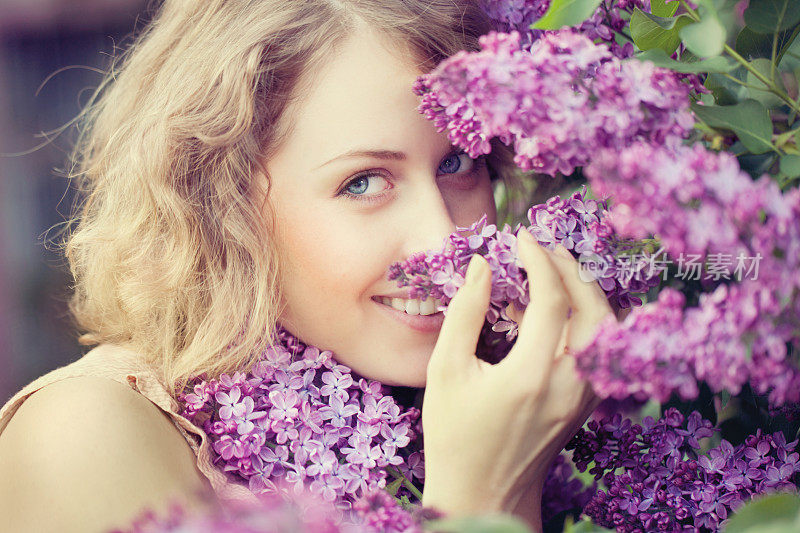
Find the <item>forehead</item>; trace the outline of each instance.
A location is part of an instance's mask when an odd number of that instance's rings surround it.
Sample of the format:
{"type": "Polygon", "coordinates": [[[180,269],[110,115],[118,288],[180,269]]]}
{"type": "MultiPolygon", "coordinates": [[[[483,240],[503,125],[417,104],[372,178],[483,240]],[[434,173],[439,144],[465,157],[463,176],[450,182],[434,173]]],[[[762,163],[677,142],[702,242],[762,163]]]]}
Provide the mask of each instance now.
{"type": "Polygon", "coordinates": [[[355,146],[381,146],[391,149],[403,149],[397,144],[420,127],[433,127],[415,110],[420,101],[412,91],[412,83],[422,72],[407,44],[390,42],[371,31],[359,31],[341,41],[317,71],[307,73],[298,88],[298,96],[280,118],[287,122],[289,132],[278,153],[304,154],[308,160],[309,168],[355,146]]]}

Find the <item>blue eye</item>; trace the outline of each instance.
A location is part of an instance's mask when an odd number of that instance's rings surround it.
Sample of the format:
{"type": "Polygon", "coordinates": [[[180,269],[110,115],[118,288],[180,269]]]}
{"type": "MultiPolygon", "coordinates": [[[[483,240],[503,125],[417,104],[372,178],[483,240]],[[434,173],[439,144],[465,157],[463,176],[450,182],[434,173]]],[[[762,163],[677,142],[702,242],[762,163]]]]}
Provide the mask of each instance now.
{"type": "Polygon", "coordinates": [[[474,160],[469,157],[465,152],[451,154],[439,165],[439,171],[446,174],[454,173],[460,171],[462,166],[461,158],[463,156],[466,161],[470,163],[474,163],[474,160]]]}
{"type": "Polygon", "coordinates": [[[387,187],[381,192],[370,194],[365,194],[370,188],[370,183],[376,178],[380,178],[388,182],[384,177],[378,174],[366,174],[355,177],[347,182],[338,194],[339,195],[360,201],[376,201],[380,199],[385,191],[392,187],[387,187]]]}
{"type": "Polygon", "coordinates": [[[362,194],[367,191],[369,176],[363,176],[357,178],[349,183],[345,189],[352,194],[362,194]],[[355,188],[359,190],[356,190],[351,188],[355,184],[362,186],[355,188]]]}

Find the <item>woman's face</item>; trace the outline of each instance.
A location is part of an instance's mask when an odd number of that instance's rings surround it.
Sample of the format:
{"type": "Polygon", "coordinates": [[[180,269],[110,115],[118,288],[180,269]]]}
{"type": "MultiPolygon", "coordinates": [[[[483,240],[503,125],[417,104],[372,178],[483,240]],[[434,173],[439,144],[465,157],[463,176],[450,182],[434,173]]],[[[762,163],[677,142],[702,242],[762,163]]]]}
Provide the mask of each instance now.
{"type": "Polygon", "coordinates": [[[382,297],[405,297],[408,291],[387,280],[387,267],[412,253],[439,247],[457,225],[464,228],[486,213],[491,224],[497,217],[489,175],[483,159],[473,160],[451,145],[445,133],[440,133],[416,110],[419,100],[410,87],[420,73],[409,56],[368,30],[351,36],[315,76],[308,89],[281,119],[291,121],[291,133],[265,165],[271,181],[269,199],[277,217],[277,247],[285,262],[282,288],[286,303],[278,321],[305,342],[334,352],[338,360],[363,376],[389,384],[421,387],[425,385],[427,364],[438,336],[443,314],[425,317],[409,315],[381,302],[382,297]]]}

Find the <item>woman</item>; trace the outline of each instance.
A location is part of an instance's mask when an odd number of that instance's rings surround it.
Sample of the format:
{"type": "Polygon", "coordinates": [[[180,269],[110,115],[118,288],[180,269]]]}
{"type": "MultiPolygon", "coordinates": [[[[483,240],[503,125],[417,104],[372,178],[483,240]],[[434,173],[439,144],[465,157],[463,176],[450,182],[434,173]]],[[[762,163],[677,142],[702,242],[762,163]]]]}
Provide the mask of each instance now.
{"type": "Polygon", "coordinates": [[[175,397],[192,376],[248,369],[263,350],[278,323],[309,344],[333,351],[339,361],[363,376],[389,384],[426,388],[422,410],[427,471],[423,503],[453,514],[501,511],[517,513],[538,529],[541,488],[548,464],[597,404],[587,385],[576,378],[567,350],[581,348],[610,309],[599,286],[581,282],[569,252],[552,253],[531,242],[520,242],[520,253],[533,289],[530,310],[523,315],[517,344],[505,360],[494,367],[474,357],[476,342],[488,303],[487,265],[478,257],[470,266],[470,280],[451,302],[447,315],[419,316],[431,304],[403,300],[404,292],[385,280],[388,266],[413,252],[436,246],[457,226],[466,226],[484,214],[496,221],[493,186],[499,180],[514,188],[509,155],[498,143],[490,156],[472,161],[418,113],[411,85],[415,78],[458,50],[478,50],[477,37],[492,28],[474,2],[398,0],[375,2],[352,0],[271,1],[213,0],[204,3],[168,0],[99,90],[87,113],[74,176],[87,194],[65,245],[76,288],[70,309],[83,333],[81,343],[99,345],[78,361],[37,379],[12,398],[0,413],[0,512],[12,530],[100,531],[125,525],[145,506],[161,512],[172,497],[191,507],[207,505],[210,492],[221,498],[247,498],[247,489],[229,483],[211,463],[211,451],[203,431],[179,414],[175,397]]]}

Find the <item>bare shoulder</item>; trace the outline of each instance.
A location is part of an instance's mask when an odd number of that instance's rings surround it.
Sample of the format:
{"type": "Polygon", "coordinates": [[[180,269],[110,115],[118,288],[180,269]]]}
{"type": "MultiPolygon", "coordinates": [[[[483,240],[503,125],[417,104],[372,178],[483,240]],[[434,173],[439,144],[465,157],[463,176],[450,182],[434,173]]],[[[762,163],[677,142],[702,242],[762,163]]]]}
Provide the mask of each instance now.
{"type": "Polygon", "coordinates": [[[116,527],[127,527],[145,506],[163,513],[169,500],[175,499],[193,509],[205,505],[198,496],[211,493],[207,482],[197,469],[194,453],[167,415],[145,397],[125,385],[103,377],[79,376],[53,383],[31,395],[16,412],[0,437],[0,515],[13,531],[104,531],[116,527]]]}

